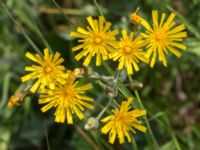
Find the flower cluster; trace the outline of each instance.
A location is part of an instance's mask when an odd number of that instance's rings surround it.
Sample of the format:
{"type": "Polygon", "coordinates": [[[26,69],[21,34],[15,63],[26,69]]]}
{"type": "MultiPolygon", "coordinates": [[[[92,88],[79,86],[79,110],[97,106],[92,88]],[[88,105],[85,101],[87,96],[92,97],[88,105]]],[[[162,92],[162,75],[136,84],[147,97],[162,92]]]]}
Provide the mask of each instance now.
{"type": "Polygon", "coordinates": [[[44,104],[46,105],[41,108],[42,112],[45,112],[53,107],[56,107],[55,116],[55,121],[58,122],[63,123],[66,119],[68,124],[73,124],[72,114],[76,114],[80,120],[81,119],[85,118],[82,112],[85,108],[91,109],[91,111],[94,107],[89,102],[93,102],[93,98],[84,95],[84,93],[88,90],[92,88],[92,84],[87,84],[82,86],[78,86],[78,81],[76,81],[76,78],[73,72],[70,72],[64,84],[59,84],[53,89],[48,89],[50,88],[43,89],[40,93],[41,95],[39,100],[39,104],[44,104]]]}
{"type": "MultiPolygon", "coordinates": [[[[142,25],[146,31],[142,32],[129,32],[124,29],[121,32],[121,37],[116,37],[119,33],[118,29],[111,30],[112,23],[106,21],[104,17],[100,15],[97,19],[93,19],[91,16],[86,18],[89,24],[86,28],[78,27],[76,32],[72,31],[70,34],[72,37],[79,38],[78,45],[72,48],[72,51],[76,53],[75,58],[78,62],[83,58],[83,66],[88,67],[94,56],[96,59],[96,66],[101,66],[102,62],[109,59],[115,62],[118,61],[118,70],[126,69],[128,75],[132,75],[135,71],[139,71],[139,62],[143,62],[150,65],[153,68],[156,62],[157,54],[159,61],[163,62],[163,66],[167,66],[166,54],[170,52],[180,58],[181,53],[176,49],[186,50],[186,46],[182,42],[186,35],[185,27],[183,24],[176,26],[174,19],[176,14],[172,13],[166,20],[166,14],[162,12],[161,19],[159,19],[158,11],[152,11],[152,25],[142,17],[137,15],[138,9],[136,12],[132,13],[130,19],[131,23],[135,25],[142,25]]],[[[68,70],[62,64],[64,61],[60,53],[50,54],[49,49],[45,48],[43,57],[37,54],[26,53],[26,57],[36,64],[24,68],[30,73],[21,77],[22,82],[30,81],[29,82],[30,87],[28,89],[29,93],[25,91],[16,92],[14,96],[12,96],[8,104],[11,108],[12,107],[21,103],[26,95],[35,93],[39,93],[39,98],[38,103],[42,105],[41,111],[45,112],[51,109],[55,110],[54,114],[55,118],[55,122],[61,123],[74,124],[73,117],[75,115],[81,120],[85,117],[83,112],[86,108],[91,110],[95,107],[91,104],[94,100],[85,93],[93,87],[90,83],[82,85],[77,78],[83,77],[84,70],[79,68],[73,70],[68,70]]],[[[104,76],[90,70],[87,73],[88,77],[93,78],[97,78],[99,83],[108,93],[109,102],[102,110],[97,117],[92,117],[88,119],[88,124],[86,124],[85,129],[91,129],[99,125],[99,120],[105,124],[101,129],[102,134],[109,134],[109,143],[113,144],[116,138],[118,138],[120,144],[124,143],[126,138],[131,143],[131,133],[136,133],[136,129],[142,132],[146,132],[147,128],[142,125],[142,121],[138,117],[146,116],[147,112],[145,109],[140,110],[132,107],[133,102],[133,98],[130,97],[126,100],[122,101],[120,106],[116,99],[118,92],[118,83],[123,83],[115,76],[104,76]],[[108,109],[112,101],[115,101],[120,107],[113,105],[114,109],[110,111],[110,115],[101,120],[101,118],[105,111],[109,111],[108,109]]]]}
{"type": "Polygon", "coordinates": [[[167,62],[165,56],[169,51],[178,57],[182,54],[176,49],[178,48],[186,51],[186,46],[181,43],[187,35],[185,28],[183,24],[176,26],[175,27],[176,23],[174,21],[175,14],[171,13],[168,19],[166,21],[166,14],[162,13],[160,21],[159,20],[158,10],[153,10],[152,13],[153,25],[150,25],[146,20],[141,17],[137,15],[137,11],[131,14],[131,23],[137,24],[141,24],[146,30],[146,32],[140,34],[134,39],[135,32],[132,32],[128,35],[125,29],[122,30],[122,37],[117,41],[116,35],[118,34],[118,30],[116,29],[112,31],[110,28],[112,23],[106,22],[102,15],[98,20],[90,17],[87,18],[90,26],[85,29],[78,27],[77,32],[71,32],[71,36],[81,39],[79,41],[81,44],[72,48],[73,51],[80,51],[75,58],[79,61],[80,59],[85,57],[83,64],[84,66],[88,66],[93,56],[96,55],[96,64],[97,66],[101,65],[101,56],[104,60],[111,59],[119,62],[118,67],[119,70],[126,68],[128,74],[133,74],[133,68],[136,72],[139,70],[138,63],[141,61],[148,63],[150,62],[150,66],[154,67],[156,60],[157,54],[159,57],[159,61],[163,62],[164,66],[167,66],[167,62]]]}
{"type": "Polygon", "coordinates": [[[31,60],[37,63],[39,65],[33,65],[30,67],[25,67],[25,71],[31,71],[31,73],[22,77],[22,82],[29,80],[36,80],[30,89],[30,91],[34,93],[37,91],[40,95],[39,100],[39,104],[45,104],[41,109],[43,113],[50,109],[55,107],[56,110],[54,114],[55,116],[55,122],[59,122],[62,123],[66,121],[69,124],[73,124],[72,114],[76,114],[80,120],[84,118],[82,111],[86,108],[93,109],[93,107],[89,102],[93,102],[93,98],[84,95],[86,91],[92,88],[92,84],[80,85],[77,79],[78,75],[82,74],[81,70],[77,68],[73,71],[64,69],[66,68],[60,64],[65,60],[60,57],[60,53],[56,52],[55,55],[50,55],[48,49],[44,49],[44,54],[43,58],[37,54],[34,55],[30,53],[27,53],[26,56],[31,60]]]}

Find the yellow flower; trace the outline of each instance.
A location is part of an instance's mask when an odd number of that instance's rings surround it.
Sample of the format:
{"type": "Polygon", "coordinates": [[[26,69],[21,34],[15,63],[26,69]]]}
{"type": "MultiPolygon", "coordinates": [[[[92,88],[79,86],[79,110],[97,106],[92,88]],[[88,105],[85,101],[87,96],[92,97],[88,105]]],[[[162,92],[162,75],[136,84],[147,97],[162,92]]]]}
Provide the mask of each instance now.
{"type": "Polygon", "coordinates": [[[87,29],[84,29],[80,27],[78,27],[77,32],[71,32],[71,36],[78,38],[80,38],[81,39],[77,41],[81,43],[81,44],[72,48],[72,51],[82,50],[75,56],[75,58],[78,62],[82,57],[86,57],[83,63],[84,66],[88,66],[93,56],[96,55],[96,66],[100,66],[101,64],[101,59],[106,60],[108,59],[108,53],[112,51],[115,43],[116,38],[114,37],[118,34],[118,30],[116,29],[113,31],[110,30],[110,28],[112,24],[110,22],[106,22],[105,24],[105,20],[103,16],[99,16],[99,19],[92,19],[91,15],[90,17],[87,17],[87,20],[90,26],[87,26],[87,29]]]}
{"type": "Polygon", "coordinates": [[[124,143],[124,137],[127,137],[129,143],[130,141],[131,143],[131,139],[130,132],[131,132],[135,134],[136,133],[135,129],[139,130],[143,132],[146,132],[146,127],[145,127],[141,125],[143,123],[137,118],[146,115],[146,110],[141,110],[137,109],[133,110],[129,110],[132,108],[131,105],[131,104],[133,100],[132,98],[128,98],[128,100],[121,103],[121,107],[118,109],[112,110],[112,111],[114,114],[102,119],[102,122],[106,123],[104,127],[100,130],[103,134],[107,134],[109,131],[109,143],[113,144],[115,140],[116,136],[118,137],[120,144],[124,143]]]}
{"type": "Polygon", "coordinates": [[[142,18],[138,15],[137,14],[138,10],[139,12],[139,7],[138,7],[135,12],[132,13],[130,17],[130,19],[131,23],[136,24],[140,23],[142,20],[142,18]]]}
{"type": "Polygon", "coordinates": [[[45,49],[44,50],[44,54],[43,58],[38,54],[34,54],[34,55],[28,52],[26,53],[26,57],[39,65],[34,65],[26,67],[25,66],[25,71],[30,71],[31,73],[22,77],[21,78],[22,82],[25,82],[29,80],[33,80],[37,79],[37,80],[33,85],[30,90],[30,91],[34,93],[37,89],[43,88],[46,86],[53,88],[57,82],[62,83],[66,82],[65,81],[64,77],[65,79],[67,76],[65,72],[64,74],[65,67],[61,65],[60,64],[65,60],[62,58],[60,58],[60,53],[56,52],[57,53],[53,56],[52,54],[49,54],[49,52],[47,48],[45,49]]]}
{"type": "Polygon", "coordinates": [[[142,35],[140,35],[134,40],[133,41],[134,33],[135,32],[131,32],[128,36],[126,30],[123,30],[122,33],[122,37],[116,46],[116,50],[112,52],[111,53],[109,56],[111,58],[115,61],[119,61],[118,69],[120,70],[124,68],[124,66],[127,70],[128,74],[133,74],[133,67],[137,72],[139,69],[138,64],[140,60],[146,63],[148,63],[148,59],[145,56],[146,53],[145,52],[144,53],[142,49],[145,45],[145,41],[144,43],[142,35]]]}
{"type": "Polygon", "coordinates": [[[76,76],[74,72],[70,73],[68,73],[69,75],[64,85],[60,84],[59,84],[53,89],[48,89],[46,88],[40,91],[40,95],[39,104],[44,104],[46,105],[41,108],[42,112],[44,112],[48,111],[50,109],[55,107],[55,114],[54,112],[55,118],[55,122],[64,123],[66,120],[68,124],[73,124],[73,121],[72,116],[75,112],[79,119],[83,119],[85,115],[81,112],[86,108],[93,109],[93,106],[88,103],[93,101],[93,99],[87,96],[85,96],[85,92],[93,87],[92,86],[91,84],[87,84],[82,86],[78,86],[79,81],[76,81],[76,76]]]}
{"type": "Polygon", "coordinates": [[[158,17],[158,11],[153,9],[152,14],[153,22],[153,26],[150,26],[148,22],[143,19],[142,18],[141,24],[145,27],[147,31],[143,35],[147,43],[147,53],[146,55],[149,59],[152,55],[152,57],[150,65],[152,68],[154,65],[156,60],[157,54],[158,52],[159,60],[159,61],[163,62],[164,66],[167,66],[167,62],[165,56],[168,52],[170,52],[180,58],[181,54],[177,49],[178,48],[184,50],[186,50],[186,46],[182,44],[183,38],[187,36],[187,33],[184,31],[185,27],[183,24],[176,26],[175,27],[176,23],[174,22],[175,14],[173,13],[170,14],[169,18],[165,21],[166,14],[162,13],[161,19],[159,22],[158,17]]]}

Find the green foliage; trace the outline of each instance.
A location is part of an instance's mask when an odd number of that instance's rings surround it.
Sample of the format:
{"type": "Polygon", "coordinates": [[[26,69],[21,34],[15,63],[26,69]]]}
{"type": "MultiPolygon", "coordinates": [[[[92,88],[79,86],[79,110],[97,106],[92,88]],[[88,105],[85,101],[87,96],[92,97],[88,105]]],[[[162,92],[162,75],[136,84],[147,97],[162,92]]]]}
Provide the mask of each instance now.
{"type": "MultiPolygon", "coordinates": [[[[99,16],[99,9],[105,16],[107,20],[111,20],[117,29],[128,28],[130,14],[139,6],[140,8],[139,14],[147,18],[151,18],[151,10],[155,9],[166,12],[175,11],[177,17],[177,21],[186,25],[188,33],[188,38],[184,41],[187,46],[187,51],[183,52],[182,57],[178,59],[173,56],[168,56],[169,67],[165,68],[159,63],[153,70],[146,66],[142,66],[140,71],[132,76],[144,84],[144,88],[139,91],[141,100],[144,106],[148,111],[148,117],[146,119],[151,127],[156,140],[161,150],[174,150],[172,149],[193,150],[200,149],[200,129],[199,125],[200,121],[200,92],[200,31],[200,0],[134,0],[103,0],[94,2],[92,1],[74,0],[48,1],[20,0],[0,1],[0,89],[0,150],[15,149],[60,149],[75,149],[79,150],[86,149],[147,149],[145,150],[156,149],[151,136],[148,132],[147,138],[142,134],[134,135],[132,142],[121,145],[117,143],[111,145],[107,143],[107,137],[103,135],[98,131],[85,131],[83,128],[86,120],[80,121],[76,120],[76,126],[71,126],[64,124],[55,124],[52,117],[53,112],[42,114],[37,103],[37,95],[34,97],[27,97],[21,105],[12,109],[8,108],[7,104],[9,97],[15,93],[15,91],[21,87],[20,77],[24,74],[24,67],[28,63],[25,59],[24,55],[26,51],[35,52],[40,52],[43,48],[48,47],[52,52],[59,51],[65,59],[65,66],[70,69],[77,67],[81,67],[81,63],[74,61],[74,55],[71,51],[71,47],[75,45],[75,40],[69,36],[69,32],[77,26],[84,25],[86,16],[90,15],[99,16]]],[[[94,82],[95,88],[91,94],[96,100],[95,104],[96,108],[94,112],[88,111],[85,112],[86,116],[98,115],[97,112],[101,108],[100,103],[106,104],[108,100],[105,95],[103,90],[94,82]]],[[[114,70],[112,70],[104,63],[104,67],[94,68],[100,72],[113,74],[114,70]]],[[[137,96],[137,93],[130,92],[127,88],[121,87],[120,90],[123,95],[127,97],[131,95],[137,96]]],[[[140,106],[136,101],[135,105],[140,106]]]]}

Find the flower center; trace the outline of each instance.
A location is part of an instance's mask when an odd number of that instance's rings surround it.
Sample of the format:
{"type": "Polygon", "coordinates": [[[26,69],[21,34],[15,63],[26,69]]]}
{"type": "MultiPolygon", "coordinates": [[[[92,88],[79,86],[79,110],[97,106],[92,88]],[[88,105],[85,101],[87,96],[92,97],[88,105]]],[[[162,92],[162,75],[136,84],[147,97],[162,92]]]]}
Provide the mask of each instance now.
{"type": "Polygon", "coordinates": [[[63,99],[65,99],[65,102],[64,100],[63,104],[65,107],[70,107],[68,106],[73,105],[74,102],[72,100],[74,99],[75,95],[73,87],[64,87],[67,89],[63,89],[63,94],[62,92],[63,99]]]}
{"type": "Polygon", "coordinates": [[[44,69],[45,73],[50,73],[52,70],[53,69],[49,66],[46,66],[44,69]]]}
{"type": "Polygon", "coordinates": [[[130,53],[132,50],[132,48],[128,46],[124,48],[124,50],[126,53],[130,53]]]}
{"type": "Polygon", "coordinates": [[[102,38],[98,37],[95,37],[94,40],[95,45],[96,44],[100,44],[102,42],[102,38]]]}
{"type": "Polygon", "coordinates": [[[159,45],[166,45],[167,41],[167,34],[163,31],[161,29],[159,30],[154,32],[153,34],[153,38],[155,42],[159,45]]]}

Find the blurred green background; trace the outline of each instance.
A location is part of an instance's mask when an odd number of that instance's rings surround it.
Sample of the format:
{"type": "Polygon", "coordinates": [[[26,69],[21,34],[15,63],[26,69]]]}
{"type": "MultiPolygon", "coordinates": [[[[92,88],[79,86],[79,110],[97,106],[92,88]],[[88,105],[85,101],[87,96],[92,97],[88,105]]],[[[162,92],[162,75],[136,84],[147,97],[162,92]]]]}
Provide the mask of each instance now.
{"type": "MultiPolygon", "coordinates": [[[[51,48],[54,52],[59,51],[65,60],[65,66],[70,69],[77,67],[81,67],[81,63],[74,60],[74,55],[71,51],[71,47],[76,44],[75,40],[69,36],[69,32],[76,29],[79,26],[85,26],[87,15],[98,16],[99,12],[93,0],[56,0],[57,4],[64,10],[60,12],[59,8],[53,0],[44,1],[36,0],[0,0],[0,11],[0,113],[0,150],[44,150],[48,149],[55,150],[89,150],[96,149],[122,150],[135,148],[148,150],[152,149],[146,139],[144,134],[140,133],[133,136],[137,145],[126,143],[120,146],[116,141],[114,145],[107,144],[107,136],[102,135],[99,130],[85,131],[83,128],[85,120],[81,121],[75,120],[76,124],[72,126],[54,123],[53,112],[42,114],[40,107],[37,103],[38,96],[28,97],[24,100],[23,104],[10,110],[7,106],[7,102],[10,96],[18,89],[21,84],[20,77],[25,74],[24,67],[31,64],[24,56],[25,52],[28,51],[35,53],[36,48],[42,50],[46,47],[51,48]],[[69,21],[69,17],[74,24],[69,21]]],[[[150,20],[151,18],[151,10],[156,9],[169,14],[172,10],[177,14],[176,21],[186,25],[188,33],[188,38],[184,41],[188,48],[179,59],[171,55],[167,55],[168,64],[168,68],[163,67],[161,63],[157,63],[153,70],[146,65],[141,65],[141,70],[133,76],[136,79],[144,84],[144,88],[139,91],[144,105],[148,111],[148,119],[151,125],[153,132],[161,150],[174,150],[179,148],[185,150],[200,150],[200,62],[200,0],[98,0],[99,7],[105,15],[106,19],[112,22],[114,27],[120,29],[125,28],[129,31],[129,16],[139,5],[140,9],[139,14],[150,20]],[[176,139],[180,147],[177,148],[176,139]]],[[[86,116],[96,116],[108,99],[101,88],[92,81],[95,85],[94,90],[89,93],[95,100],[96,111],[85,111],[86,116]]],[[[106,73],[104,67],[94,68],[100,72],[106,73]]]]}

